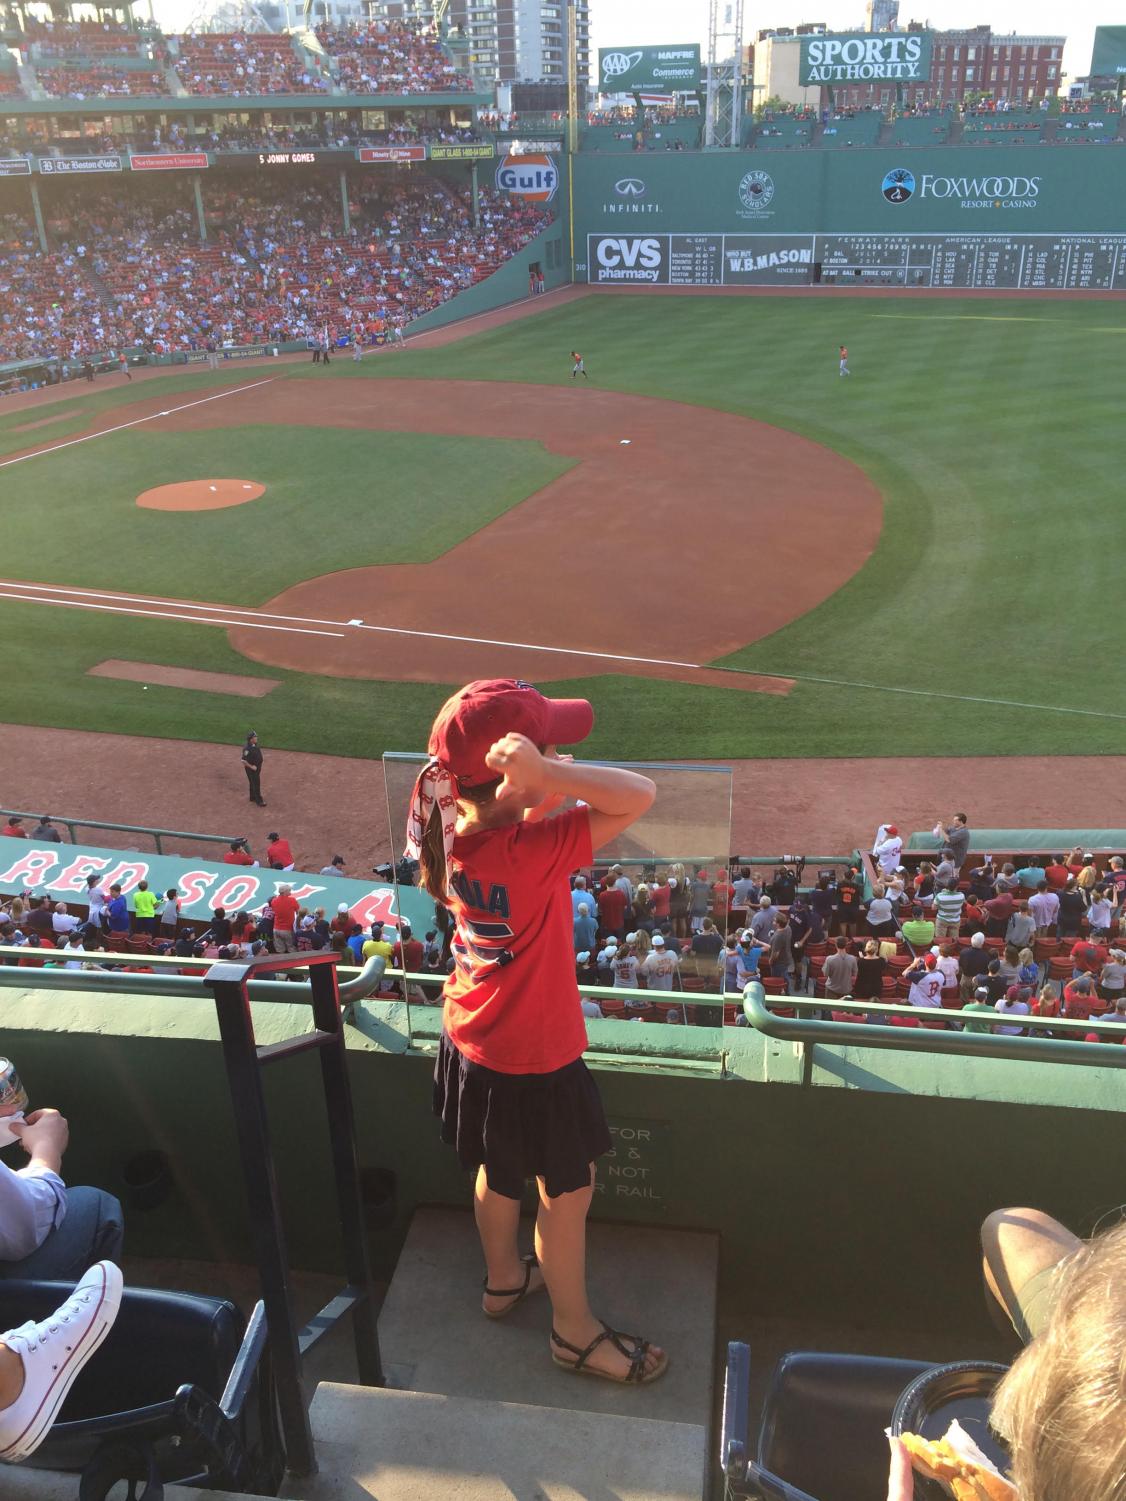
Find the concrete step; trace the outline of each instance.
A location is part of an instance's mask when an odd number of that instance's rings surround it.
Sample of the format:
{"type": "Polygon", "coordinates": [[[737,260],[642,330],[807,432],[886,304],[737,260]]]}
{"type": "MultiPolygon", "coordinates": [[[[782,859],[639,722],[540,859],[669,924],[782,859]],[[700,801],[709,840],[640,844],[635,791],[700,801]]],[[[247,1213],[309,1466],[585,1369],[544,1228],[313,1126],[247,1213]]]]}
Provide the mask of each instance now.
{"type": "Polygon", "coordinates": [[[599,1414],[433,1394],[321,1384],[310,1408],[319,1467],[317,1475],[287,1482],[280,1493],[292,1501],[436,1501],[594,1501],[702,1501],[706,1460],[704,1428],[693,1424],[599,1414]]]}
{"type": "MultiPolygon", "coordinates": [[[[19,1465],[0,1465],[0,1494],[4,1501],[76,1501],[80,1479],[76,1474],[34,1469],[19,1465]]],[[[168,1486],[165,1490],[165,1501],[247,1501],[247,1498],[224,1491],[206,1490],[190,1487],[168,1486]]],[[[291,1501],[304,1501],[303,1492],[287,1493],[291,1501]]]]}
{"type": "MultiPolygon", "coordinates": [[[[398,1389],[586,1412],[685,1422],[706,1428],[711,1413],[715,1339],[718,1236],[592,1221],[588,1228],[588,1272],[593,1310],[617,1328],[647,1337],[670,1352],[670,1367],[664,1377],[651,1385],[633,1387],[573,1375],[554,1366],[549,1353],[550,1307],[544,1292],[528,1298],[503,1320],[487,1321],[480,1309],[483,1263],[472,1214],[458,1210],[428,1208],[416,1212],[379,1318],[381,1346],[390,1384],[398,1389]]],[[[530,1222],[522,1238],[531,1244],[530,1222]]]]}

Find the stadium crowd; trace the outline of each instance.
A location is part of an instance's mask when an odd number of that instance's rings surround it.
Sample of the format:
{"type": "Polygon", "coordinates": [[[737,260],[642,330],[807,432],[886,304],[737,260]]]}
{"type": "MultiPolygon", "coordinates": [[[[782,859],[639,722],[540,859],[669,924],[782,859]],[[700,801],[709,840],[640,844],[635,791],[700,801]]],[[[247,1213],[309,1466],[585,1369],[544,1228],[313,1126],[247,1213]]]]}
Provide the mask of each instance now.
{"type": "MultiPolygon", "coordinates": [[[[834,1019],[1019,1035],[1033,1018],[1089,1022],[1090,1032],[1057,1029],[1073,1039],[1126,1041],[1126,861],[1114,855],[1101,872],[1092,854],[1080,850],[1020,864],[963,861],[965,826],[951,822],[953,844],[910,872],[901,863],[902,843],[894,826],[882,826],[872,853],[877,879],[866,883],[862,864],[819,871],[814,886],[803,886],[801,865],[780,865],[768,873],[719,861],[710,869],[674,863],[625,870],[619,863],[572,877],[573,943],[579,984],[642,993],[582,1002],[587,1015],[656,1021],[743,1024],[742,992],[756,979],[785,1015],[784,996],[824,997],[824,1014],[834,1019]],[[903,1015],[837,1010],[832,1003],[846,999],[898,1004],[903,1015]],[[963,1021],[927,1013],[963,1011],[963,1021]]],[[[413,999],[438,1000],[438,981],[452,968],[449,925],[439,907],[433,928],[417,938],[381,921],[362,927],[345,903],[303,906],[285,885],[261,908],[230,913],[218,908],[208,922],[184,922],[178,891],[102,889],[93,875],[81,901],[55,902],[42,893],[0,898],[0,940],[28,949],[19,964],[95,965],[102,950],[209,958],[331,948],[359,965],[375,954],[419,977],[413,999]]],[[[289,841],[272,833],[264,863],[283,874],[296,864],[289,841]]],[[[235,866],[256,865],[242,841],[233,841],[224,859],[235,866]]],[[[319,874],[333,878],[345,874],[344,858],[335,855],[319,874]]],[[[24,837],[20,819],[13,819],[0,835],[24,837]]],[[[53,834],[46,815],[31,837],[41,840],[53,834]]]]}
{"type": "Polygon", "coordinates": [[[331,89],[331,79],[307,62],[299,60],[290,36],[259,33],[207,33],[181,35],[174,39],[178,49],[172,63],[180,80],[190,95],[244,97],[271,93],[294,94],[325,92],[331,89]]]}
{"type": "Polygon", "coordinates": [[[442,92],[464,92],[472,90],[472,79],[458,71],[444,50],[436,32],[399,20],[375,20],[347,25],[323,23],[316,28],[316,36],[328,56],[334,60],[340,85],[348,92],[419,94],[442,92]]]}
{"type": "Polygon", "coordinates": [[[44,211],[51,253],[41,254],[29,215],[0,214],[0,359],[60,357],[79,361],[105,351],[138,348],[156,354],[226,345],[272,343],[317,336],[374,343],[483,278],[535,236],[550,218],[542,208],[510,200],[495,190],[481,190],[479,223],[474,227],[469,194],[438,178],[388,169],[349,178],[353,233],[344,234],[338,188],[314,179],[245,187],[208,184],[206,206],[211,238],[202,245],[188,198],[174,183],[144,183],[144,194],[123,188],[47,194],[44,211]]]}

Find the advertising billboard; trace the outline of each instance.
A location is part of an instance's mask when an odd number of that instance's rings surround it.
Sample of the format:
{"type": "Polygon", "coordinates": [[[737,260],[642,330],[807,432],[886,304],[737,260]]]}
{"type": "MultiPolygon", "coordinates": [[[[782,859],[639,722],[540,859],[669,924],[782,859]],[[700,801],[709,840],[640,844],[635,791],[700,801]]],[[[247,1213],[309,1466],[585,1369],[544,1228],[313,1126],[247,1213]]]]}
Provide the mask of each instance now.
{"type": "Polygon", "coordinates": [[[700,48],[698,44],[683,45],[599,48],[599,90],[604,93],[640,92],[667,93],[696,90],[700,84],[700,48]]]}
{"type": "Polygon", "coordinates": [[[831,85],[870,81],[913,82],[929,81],[931,73],[932,34],[928,32],[906,33],[854,33],[801,37],[800,42],[799,85],[831,85]]]}
{"type": "Polygon", "coordinates": [[[1090,73],[1094,76],[1126,76],[1126,26],[1098,26],[1095,31],[1090,73]]]}

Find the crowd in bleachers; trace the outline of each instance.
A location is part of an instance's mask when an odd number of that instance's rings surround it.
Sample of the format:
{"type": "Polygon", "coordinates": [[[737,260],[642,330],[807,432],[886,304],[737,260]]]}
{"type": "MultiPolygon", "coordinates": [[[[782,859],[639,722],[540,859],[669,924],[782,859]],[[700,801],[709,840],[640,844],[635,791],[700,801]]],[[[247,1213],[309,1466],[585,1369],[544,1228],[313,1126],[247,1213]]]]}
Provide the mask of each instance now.
{"type": "Polygon", "coordinates": [[[381,20],[347,25],[323,23],[316,28],[316,35],[328,55],[334,59],[340,84],[347,92],[420,94],[472,90],[472,80],[459,72],[442,47],[436,32],[401,21],[381,20]]]}
{"type": "Polygon", "coordinates": [[[37,67],[36,78],[41,89],[53,97],[83,100],[101,97],[153,97],[166,96],[169,92],[167,82],[162,72],[155,70],[115,68],[109,65],[95,65],[86,67],[68,66],[53,68],[37,67]]]}
{"type": "Polygon", "coordinates": [[[147,39],[140,33],[108,17],[97,20],[66,20],[54,19],[44,22],[28,17],[26,24],[26,35],[38,58],[84,58],[97,55],[134,56],[141,54],[147,46],[147,39]]]}
{"type": "Polygon", "coordinates": [[[268,184],[257,179],[245,188],[208,183],[206,205],[211,238],[201,245],[191,201],[177,183],[147,183],[141,194],[131,184],[79,194],[63,189],[45,197],[44,212],[51,254],[41,255],[30,216],[10,213],[0,218],[0,359],[58,356],[74,360],[107,350],[139,347],[156,354],[221,345],[273,343],[325,335],[374,343],[488,275],[537,233],[550,217],[540,206],[519,204],[492,190],[481,190],[479,224],[474,227],[468,193],[427,175],[359,172],[350,179],[352,234],[343,233],[338,185],[316,180],[268,184]]]}
{"type": "Polygon", "coordinates": [[[186,34],[178,37],[178,54],[174,60],[175,71],[189,94],[203,96],[244,97],[274,93],[291,94],[324,92],[332,88],[331,79],[297,57],[291,39],[286,35],[240,32],[186,34]]]}

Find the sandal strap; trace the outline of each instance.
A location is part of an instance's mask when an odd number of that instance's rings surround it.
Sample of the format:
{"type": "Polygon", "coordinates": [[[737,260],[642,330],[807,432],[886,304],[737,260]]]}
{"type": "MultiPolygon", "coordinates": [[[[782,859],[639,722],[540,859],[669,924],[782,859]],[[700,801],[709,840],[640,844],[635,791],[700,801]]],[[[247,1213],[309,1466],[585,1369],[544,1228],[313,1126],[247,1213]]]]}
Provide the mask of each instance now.
{"type": "Polygon", "coordinates": [[[518,1288],[503,1290],[492,1289],[487,1284],[487,1276],[483,1281],[483,1288],[486,1295],[496,1297],[515,1297],[524,1295],[528,1289],[532,1272],[538,1265],[538,1260],[533,1252],[521,1258],[524,1268],[524,1280],[522,1286],[518,1288]]]}
{"type": "Polygon", "coordinates": [[[646,1357],[651,1344],[640,1336],[617,1331],[602,1321],[602,1331],[584,1350],[562,1339],[553,1327],[550,1338],[554,1344],[578,1357],[574,1364],[574,1370],[580,1371],[594,1351],[605,1341],[610,1341],[622,1356],[630,1361],[629,1370],[624,1378],[624,1383],[639,1383],[643,1380],[646,1357]],[[623,1340],[632,1341],[633,1348],[627,1348],[623,1340]]]}

